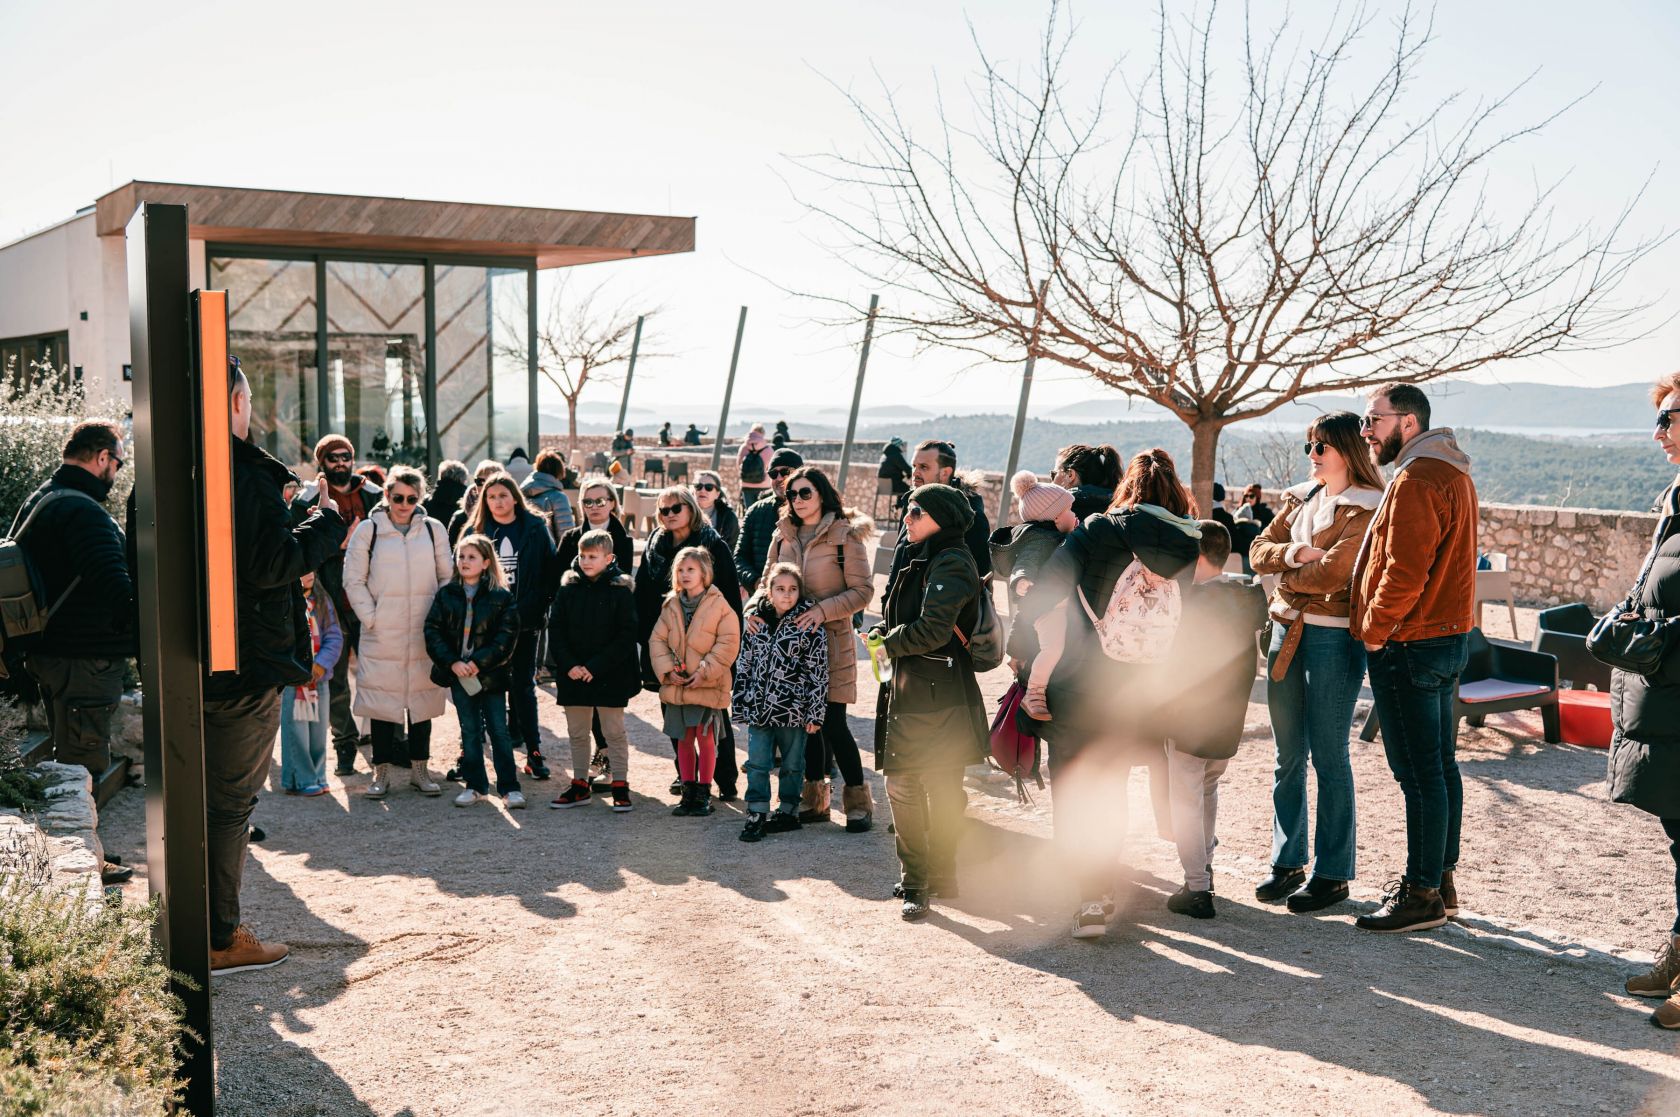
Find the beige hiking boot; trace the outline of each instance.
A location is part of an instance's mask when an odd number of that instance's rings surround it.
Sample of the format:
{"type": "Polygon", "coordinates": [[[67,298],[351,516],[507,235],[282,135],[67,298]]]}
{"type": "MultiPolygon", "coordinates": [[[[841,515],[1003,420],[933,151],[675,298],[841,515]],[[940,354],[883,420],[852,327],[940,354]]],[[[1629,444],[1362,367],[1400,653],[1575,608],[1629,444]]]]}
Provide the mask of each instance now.
{"type": "Polygon", "coordinates": [[[384,799],[389,792],[391,765],[384,763],[374,765],[372,780],[362,794],[365,798],[376,799],[384,799]]]}
{"type": "Polygon", "coordinates": [[[1655,1011],[1650,1018],[1652,1023],[1657,1026],[1669,1030],[1675,1030],[1680,1029],[1680,993],[1676,993],[1664,1001],[1655,1011]]]}
{"type": "Polygon", "coordinates": [[[438,780],[426,762],[419,762],[410,769],[410,778],[411,786],[417,791],[426,796],[435,797],[441,794],[442,789],[438,780]]]}
{"type": "Polygon", "coordinates": [[[264,944],[242,923],[235,931],[229,946],[222,950],[212,949],[210,955],[211,973],[218,976],[242,971],[269,968],[282,962],[289,954],[289,947],[279,943],[264,944]]]}
{"type": "MultiPolygon", "coordinates": [[[[1676,936],[1670,935],[1664,941],[1658,952],[1651,968],[1647,972],[1628,978],[1624,985],[1625,992],[1634,996],[1661,998],[1667,999],[1680,990],[1680,945],[1676,945],[1676,936]]],[[[1675,1025],[1663,1025],[1670,1028],[1675,1025]]]]}

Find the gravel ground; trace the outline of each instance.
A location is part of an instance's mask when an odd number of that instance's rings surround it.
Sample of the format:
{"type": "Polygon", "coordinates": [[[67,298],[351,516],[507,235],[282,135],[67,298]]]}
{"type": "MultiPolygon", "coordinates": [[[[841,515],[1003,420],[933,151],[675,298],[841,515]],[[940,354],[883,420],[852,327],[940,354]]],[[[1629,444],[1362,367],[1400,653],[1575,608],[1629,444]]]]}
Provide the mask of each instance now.
{"type": "MultiPolygon", "coordinates": [[[[1219,919],[1185,920],[1162,907],[1180,878],[1173,849],[1150,832],[1134,831],[1125,914],[1108,940],[1082,944],[1067,937],[1071,898],[1054,866],[1046,792],[1022,806],[1004,780],[974,777],[960,858],[962,894],[920,925],[903,924],[887,894],[896,873],[880,784],[876,831],[856,836],[830,825],[743,845],[738,801],[701,820],[669,817],[671,765],[651,695],[631,706],[635,813],[545,808],[560,784],[526,784],[534,805],[522,814],[488,804],[466,811],[402,788],[381,804],[359,798],[366,774],[334,782],[332,796],[306,800],[266,794],[255,816],[269,837],[252,851],[243,906],[260,935],[292,944],[284,966],[215,983],[220,1113],[262,1115],[628,1114],[771,1110],[788,1113],[1344,1113],[1350,1110],[1506,1114],[1680,1112],[1680,1039],[1645,1023],[1650,1005],[1621,995],[1620,982],[1672,919],[1671,867],[1655,819],[1603,800],[1604,753],[1541,743],[1537,719],[1497,717],[1460,737],[1466,797],[1461,919],[1438,932],[1406,937],[1364,936],[1350,926],[1404,861],[1401,801],[1377,746],[1355,743],[1361,867],[1353,905],[1302,918],[1252,900],[1269,852],[1271,747],[1263,701],[1250,706],[1247,742],[1222,783],[1219,919]]],[[[130,789],[112,803],[101,826],[110,849],[138,860],[144,823],[143,794],[130,789]]],[[[546,752],[565,763],[559,710],[543,699],[546,752]]],[[[1148,823],[1146,779],[1133,777],[1131,819],[1148,823]]],[[[452,757],[458,735],[449,718],[435,732],[437,756],[452,757]]],[[[852,707],[854,733],[869,740],[869,708],[852,707]]],[[[127,895],[144,899],[144,869],[127,895]]],[[[1490,636],[1508,626],[1489,612],[1490,636]]]]}

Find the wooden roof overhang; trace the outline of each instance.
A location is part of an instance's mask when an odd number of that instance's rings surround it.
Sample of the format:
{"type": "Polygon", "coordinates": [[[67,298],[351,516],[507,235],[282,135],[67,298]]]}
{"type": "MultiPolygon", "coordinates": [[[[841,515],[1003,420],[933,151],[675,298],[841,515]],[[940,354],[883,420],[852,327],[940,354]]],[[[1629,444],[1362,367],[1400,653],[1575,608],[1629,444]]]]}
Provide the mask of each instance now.
{"type": "Polygon", "coordinates": [[[612,213],[135,181],[104,194],[96,203],[96,229],[99,235],[121,235],[142,202],[182,204],[188,208],[189,236],[220,244],[355,252],[517,257],[535,259],[538,269],[694,251],[696,218],[612,213]]]}

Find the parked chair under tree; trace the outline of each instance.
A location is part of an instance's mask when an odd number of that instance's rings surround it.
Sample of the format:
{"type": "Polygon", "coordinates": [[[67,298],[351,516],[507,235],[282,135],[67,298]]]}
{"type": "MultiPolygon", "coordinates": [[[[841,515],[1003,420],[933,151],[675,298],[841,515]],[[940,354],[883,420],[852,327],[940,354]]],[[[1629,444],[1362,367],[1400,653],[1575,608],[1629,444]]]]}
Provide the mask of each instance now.
{"type": "MultiPolygon", "coordinates": [[[[1469,659],[1459,681],[1454,706],[1455,718],[1464,718],[1474,727],[1483,727],[1488,714],[1537,709],[1541,712],[1545,742],[1555,744],[1562,740],[1558,698],[1558,661],[1553,655],[1489,642],[1478,627],[1469,632],[1469,659]]],[[[1374,705],[1359,735],[1364,742],[1375,741],[1380,728],[1374,705]]]]}

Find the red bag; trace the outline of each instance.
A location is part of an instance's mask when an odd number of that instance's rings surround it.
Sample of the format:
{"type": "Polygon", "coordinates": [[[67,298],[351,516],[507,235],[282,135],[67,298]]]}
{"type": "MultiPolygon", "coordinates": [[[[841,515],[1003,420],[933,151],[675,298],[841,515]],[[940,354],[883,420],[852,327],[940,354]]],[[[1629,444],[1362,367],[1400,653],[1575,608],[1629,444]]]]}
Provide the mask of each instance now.
{"type": "Polygon", "coordinates": [[[1031,800],[1024,782],[1029,776],[1035,779],[1040,790],[1045,786],[1038,767],[1038,738],[1023,732],[1017,724],[1017,713],[1025,694],[1025,686],[1017,679],[1003,695],[990,732],[991,755],[994,763],[1001,770],[1015,779],[1018,801],[1030,804],[1031,800]]]}

